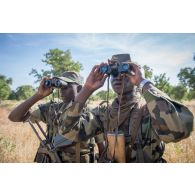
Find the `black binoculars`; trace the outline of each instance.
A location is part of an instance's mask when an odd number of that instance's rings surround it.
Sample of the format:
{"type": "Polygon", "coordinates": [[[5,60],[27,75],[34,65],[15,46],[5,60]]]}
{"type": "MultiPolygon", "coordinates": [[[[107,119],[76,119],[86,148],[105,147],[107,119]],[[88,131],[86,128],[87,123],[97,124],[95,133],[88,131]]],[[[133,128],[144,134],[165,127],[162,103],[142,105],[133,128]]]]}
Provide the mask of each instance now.
{"type": "Polygon", "coordinates": [[[64,81],[57,78],[51,78],[53,79],[48,79],[44,82],[44,86],[50,88],[52,87],[57,88],[62,88],[63,86],[67,86],[68,84],[68,83],[64,81]]]}
{"type": "Polygon", "coordinates": [[[130,65],[127,63],[120,63],[116,62],[116,63],[103,66],[100,67],[100,72],[106,74],[114,76],[112,77],[117,77],[119,73],[120,74],[129,73],[130,65]]]}

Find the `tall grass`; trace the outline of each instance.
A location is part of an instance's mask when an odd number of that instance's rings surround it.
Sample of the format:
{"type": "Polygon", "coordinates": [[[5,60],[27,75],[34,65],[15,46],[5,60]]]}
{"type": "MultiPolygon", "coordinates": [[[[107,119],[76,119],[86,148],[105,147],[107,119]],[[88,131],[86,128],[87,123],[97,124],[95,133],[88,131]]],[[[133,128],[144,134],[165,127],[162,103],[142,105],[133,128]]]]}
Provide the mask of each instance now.
{"type": "Polygon", "coordinates": [[[30,127],[27,123],[14,123],[9,120],[8,117],[9,114],[14,105],[10,104],[9,105],[3,106],[0,107],[0,162],[33,162],[36,151],[39,145],[39,142],[30,127]]]}

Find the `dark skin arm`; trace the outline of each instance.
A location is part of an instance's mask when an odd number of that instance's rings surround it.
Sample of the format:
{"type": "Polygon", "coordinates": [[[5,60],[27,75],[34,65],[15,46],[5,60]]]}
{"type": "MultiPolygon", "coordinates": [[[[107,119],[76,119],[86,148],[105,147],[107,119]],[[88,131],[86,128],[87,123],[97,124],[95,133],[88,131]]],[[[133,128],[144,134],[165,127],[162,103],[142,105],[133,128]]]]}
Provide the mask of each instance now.
{"type": "Polygon", "coordinates": [[[50,88],[44,87],[44,83],[46,79],[49,79],[46,77],[44,77],[40,84],[40,85],[37,92],[31,97],[19,105],[10,113],[8,117],[11,121],[16,122],[20,122],[25,121],[28,116],[28,112],[31,107],[37,102],[47,96],[51,94],[53,90],[54,89],[50,88]]]}
{"type": "Polygon", "coordinates": [[[78,102],[84,104],[92,93],[96,90],[103,86],[104,83],[107,77],[108,76],[104,74],[99,72],[99,68],[105,64],[103,63],[100,65],[98,65],[94,66],[87,79],[83,87],[79,93],[75,98],[75,102],[78,102]]]}

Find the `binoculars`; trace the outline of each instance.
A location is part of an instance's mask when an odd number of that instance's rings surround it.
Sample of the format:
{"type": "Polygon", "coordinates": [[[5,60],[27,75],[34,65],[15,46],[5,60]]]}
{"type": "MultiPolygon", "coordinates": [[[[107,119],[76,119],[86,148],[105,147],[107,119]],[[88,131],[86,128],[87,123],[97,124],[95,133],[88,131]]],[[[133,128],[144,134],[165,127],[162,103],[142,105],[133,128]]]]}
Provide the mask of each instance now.
{"type": "Polygon", "coordinates": [[[44,82],[44,86],[50,88],[52,87],[57,88],[61,88],[68,85],[68,83],[64,81],[57,78],[51,78],[53,79],[49,79],[44,82]]]}
{"type": "Polygon", "coordinates": [[[106,74],[114,76],[112,77],[117,77],[119,73],[120,74],[129,73],[130,65],[127,63],[123,63],[115,62],[117,63],[107,65],[100,67],[100,72],[106,74]]]}

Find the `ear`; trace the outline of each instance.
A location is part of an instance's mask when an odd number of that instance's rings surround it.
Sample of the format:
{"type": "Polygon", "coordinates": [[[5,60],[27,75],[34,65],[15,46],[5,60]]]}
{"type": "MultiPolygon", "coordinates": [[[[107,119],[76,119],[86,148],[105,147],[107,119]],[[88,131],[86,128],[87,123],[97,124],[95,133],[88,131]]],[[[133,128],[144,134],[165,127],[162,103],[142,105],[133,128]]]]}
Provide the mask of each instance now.
{"type": "Polygon", "coordinates": [[[79,84],[77,87],[77,92],[81,92],[80,91],[82,88],[81,84],[80,86],[79,84]]]}

